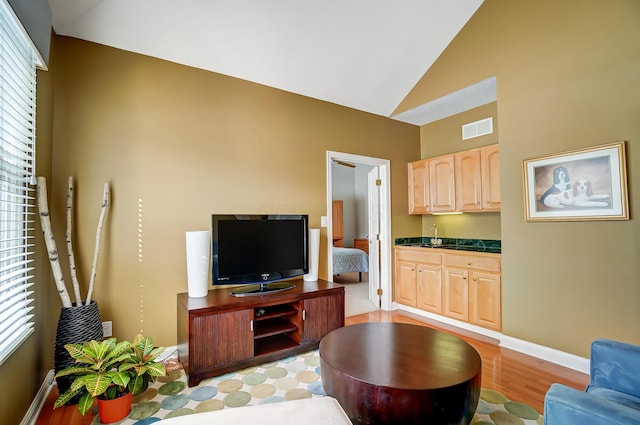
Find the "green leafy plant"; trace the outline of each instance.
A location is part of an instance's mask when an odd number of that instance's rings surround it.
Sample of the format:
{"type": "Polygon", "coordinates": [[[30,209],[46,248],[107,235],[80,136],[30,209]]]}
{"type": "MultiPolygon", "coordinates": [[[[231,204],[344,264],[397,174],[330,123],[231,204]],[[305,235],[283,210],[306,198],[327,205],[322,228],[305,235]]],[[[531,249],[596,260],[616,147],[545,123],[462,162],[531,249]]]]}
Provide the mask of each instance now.
{"type": "Polygon", "coordinates": [[[133,342],[125,341],[117,342],[115,338],[110,338],[103,341],[89,341],[82,344],[66,344],[65,348],[77,363],[58,372],[55,377],[70,376],[75,378],[68,390],[57,398],[54,407],[60,407],[79,395],[78,410],[84,415],[93,405],[94,397],[105,399],[113,399],[130,392],[134,395],[141,393],[158,377],[166,374],[164,365],[155,361],[160,354],[164,351],[164,347],[154,347],[151,338],[137,335],[133,342]]]}

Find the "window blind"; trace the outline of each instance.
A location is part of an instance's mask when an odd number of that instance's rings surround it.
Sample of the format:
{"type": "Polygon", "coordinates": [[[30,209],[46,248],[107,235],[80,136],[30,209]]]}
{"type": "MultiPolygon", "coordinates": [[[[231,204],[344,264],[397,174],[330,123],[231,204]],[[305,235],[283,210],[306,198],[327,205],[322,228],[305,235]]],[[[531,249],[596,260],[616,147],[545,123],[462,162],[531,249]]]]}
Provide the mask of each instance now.
{"type": "Polygon", "coordinates": [[[36,55],[29,39],[5,0],[0,0],[0,365],[33,331],[33,281],[33,263],[35,204],[34,197],[35,127],[36,55]]]}

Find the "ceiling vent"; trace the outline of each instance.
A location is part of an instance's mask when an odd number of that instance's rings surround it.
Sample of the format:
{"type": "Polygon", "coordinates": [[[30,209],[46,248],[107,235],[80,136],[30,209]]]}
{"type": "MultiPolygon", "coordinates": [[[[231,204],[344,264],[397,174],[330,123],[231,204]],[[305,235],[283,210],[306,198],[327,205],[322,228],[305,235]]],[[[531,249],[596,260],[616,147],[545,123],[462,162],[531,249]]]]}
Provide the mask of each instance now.
{"type": "Polygon", "coordinates": [[[465,140],[493,133],[493,117],[488,118],[484,119],[474,122],[462,125],[462,139],[465,140]]]}

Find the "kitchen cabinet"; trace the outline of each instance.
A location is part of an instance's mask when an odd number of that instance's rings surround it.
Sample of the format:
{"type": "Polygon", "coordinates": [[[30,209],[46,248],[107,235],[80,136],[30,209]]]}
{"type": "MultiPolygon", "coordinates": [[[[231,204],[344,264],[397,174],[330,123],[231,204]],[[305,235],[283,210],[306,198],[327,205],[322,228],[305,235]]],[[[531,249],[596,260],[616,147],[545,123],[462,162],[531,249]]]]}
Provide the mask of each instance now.
{"type": "Polygon", "coordinates": [[[501,330],[501,275],[496,273],[488,273],[481,271],[474,270],[471,275],[471,279],[469,283],[469,322],[487,328],[499,331],[501,330]]]}
{"type": "Polygon", "coordinates": [[[429,159],[429,190],[430,208],[432,213],[443,212],[451,212],[455,211],[455,163],[453,154],[429,159]]]}
{"type": "Polygon", "coordinates": [[[469,317],[468,312],[469,301],[468,278],[468,272],[464,269],[460,269],[448,267],[445,270],[445,278],[443,284],[444,289],[443,294],[443,314],[448,317],[467,322],[469,317]]]}
{"type": "Polygon", "coordinates": [[[409,179],[409,214],[425,214],[460,211],[465,212],[483,212],[500,211],[501,207],[500,190],[500,174],[499,147],[497,144],[484,147],[426,159],[409,163],[408,173],[409,179]]]}
{"type": "Polygon", "coordinates": [[[394,248],[395,254],[395,299],[399,303],[493,330],[501,331],[501,258],[499,254],[453,251],[445,249],[398,246],[394,248]]]}
{"type": "Polygon", "coordinates": [[[483,208],[484,211],[500,211],[501,207],[500,163],[500,154],[498,145],[491,145],[481,149],[482,190],[483,208]]]}
{"type": "Polygon", "coordinates": [[[419,160],[421,161],[410,162],[408,165],[408,184],[409,206],[409,214],[423,214],[430,213],[431,211],[429,199],[429,160],[419,160]]]}
{"type": "Polygon", "coordinates": [[[442,314],[442,266],[439,264],[432,264],[416,263],[417,273],[417,307],[424,310],[439,314],[442,314]]]}
{"type": "Polygon", "coordinates": [[[445,276],[443,294],[443,314],[449,317],[494,330],[501,330],[501,259],[494,254],[490,256],[450,253],[445,253],[444,258],[444,272],[445,276]]]}
{"type": "Polygon", "coordinates": [[[458,211],[469,212],[481,210],[483,206],[482,201],[482,184],[481,161],[481,153],[479,149],[474,149],[461,152],[455,154],[455,172],[456,208],[458,211]]]}
{"type": "Polygon", "coordinates": [[[395,247],[396,267],[396,290],[398,302],[438,314],[442,313],[442,254],[438,252],[427,252],[420,248],[405,248],[395,247]]]}
{"type": "Polygon", "coordinates": [[[404,261],[400,260],[396,260],[395,267],[395,283],[396,297],[397,301],[405,305],[416,307],[417,297],[417,287],[416,264],[413,262],[404,261]]]}

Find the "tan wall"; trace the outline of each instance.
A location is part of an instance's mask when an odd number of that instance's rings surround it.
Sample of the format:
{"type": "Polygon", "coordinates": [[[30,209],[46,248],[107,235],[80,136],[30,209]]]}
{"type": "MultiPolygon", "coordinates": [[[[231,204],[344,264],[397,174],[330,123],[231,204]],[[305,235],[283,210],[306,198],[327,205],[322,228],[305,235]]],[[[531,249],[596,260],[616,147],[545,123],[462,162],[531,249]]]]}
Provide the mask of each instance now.
{"type": "MultiPolygon", "coordinates": [[[[395,232],[419,232],[420,220],[407,214],[406,162],[419,158],[419,127],[224,76],[65,37],[56,37],[55,122],[53,150],[53,216],[58,230],[62,232],[67,177],[72,174],[77,179],[77,253],[81,266],[81,277],[87,281],[103,184],[107,180],[112,186],[113,202],[107,219],[95,294],[104,320],[112,320],[115,337],[130,338],[139,330],[152,337],[158,345],[176,344],[176,293],[186,292],[185,231],[210,229],[210,213],[256,212],[309,213],[311,226],[318,227],[326,209],[326,150],[391,159],[392,181],[392,225],[395,232]]],[[[320,276],[326,278],[327,262],[321,255],[320,276]]],[[[326,229],[322,229],[322,253],[326,242],[326,229]]]]}
{"type": "MultiPolygon", "coordinates": [[[[590,341],[598,336],[640,343],[640,261],[640,224],[636,217],[640,202],[637,191],[640,184],[640,122],[637,118],[640,112],[640,4],[635,0],[596,1],[511,1],[487,0],[397,110],[405,110],[494,75],[497,79],[499,133],[501,156],[502,196],[501,230],[503,245],[503,327],[506,335],[587,357],[590,341]],[[631,221],[527,223],[524,218],[522,174],[522,161],[527,158],[627,139],[628,180],[631,221]]],[[[432,149],[431,144],[441,142],[422,138],[422,152],[432,149]]]]}
{"type": "MultiPolygon", "coordinates": [[[[422,159],[476,148],[499,143],[497,108],[497,102],[492,103],[427,124],[421,127],[421,151],[422,159]],[[493,117],[494,133],[462,141],[461,125],[490,117],[493,117]]],[[[467,213],[460,215],[424,215],[422,221],[422,235],[427,236],[433,236],[432,224],[437,224],[439,237],[452,238],[489,239],[501,240],[500,221],[500,213],[491,213],[467,213]]]]}

